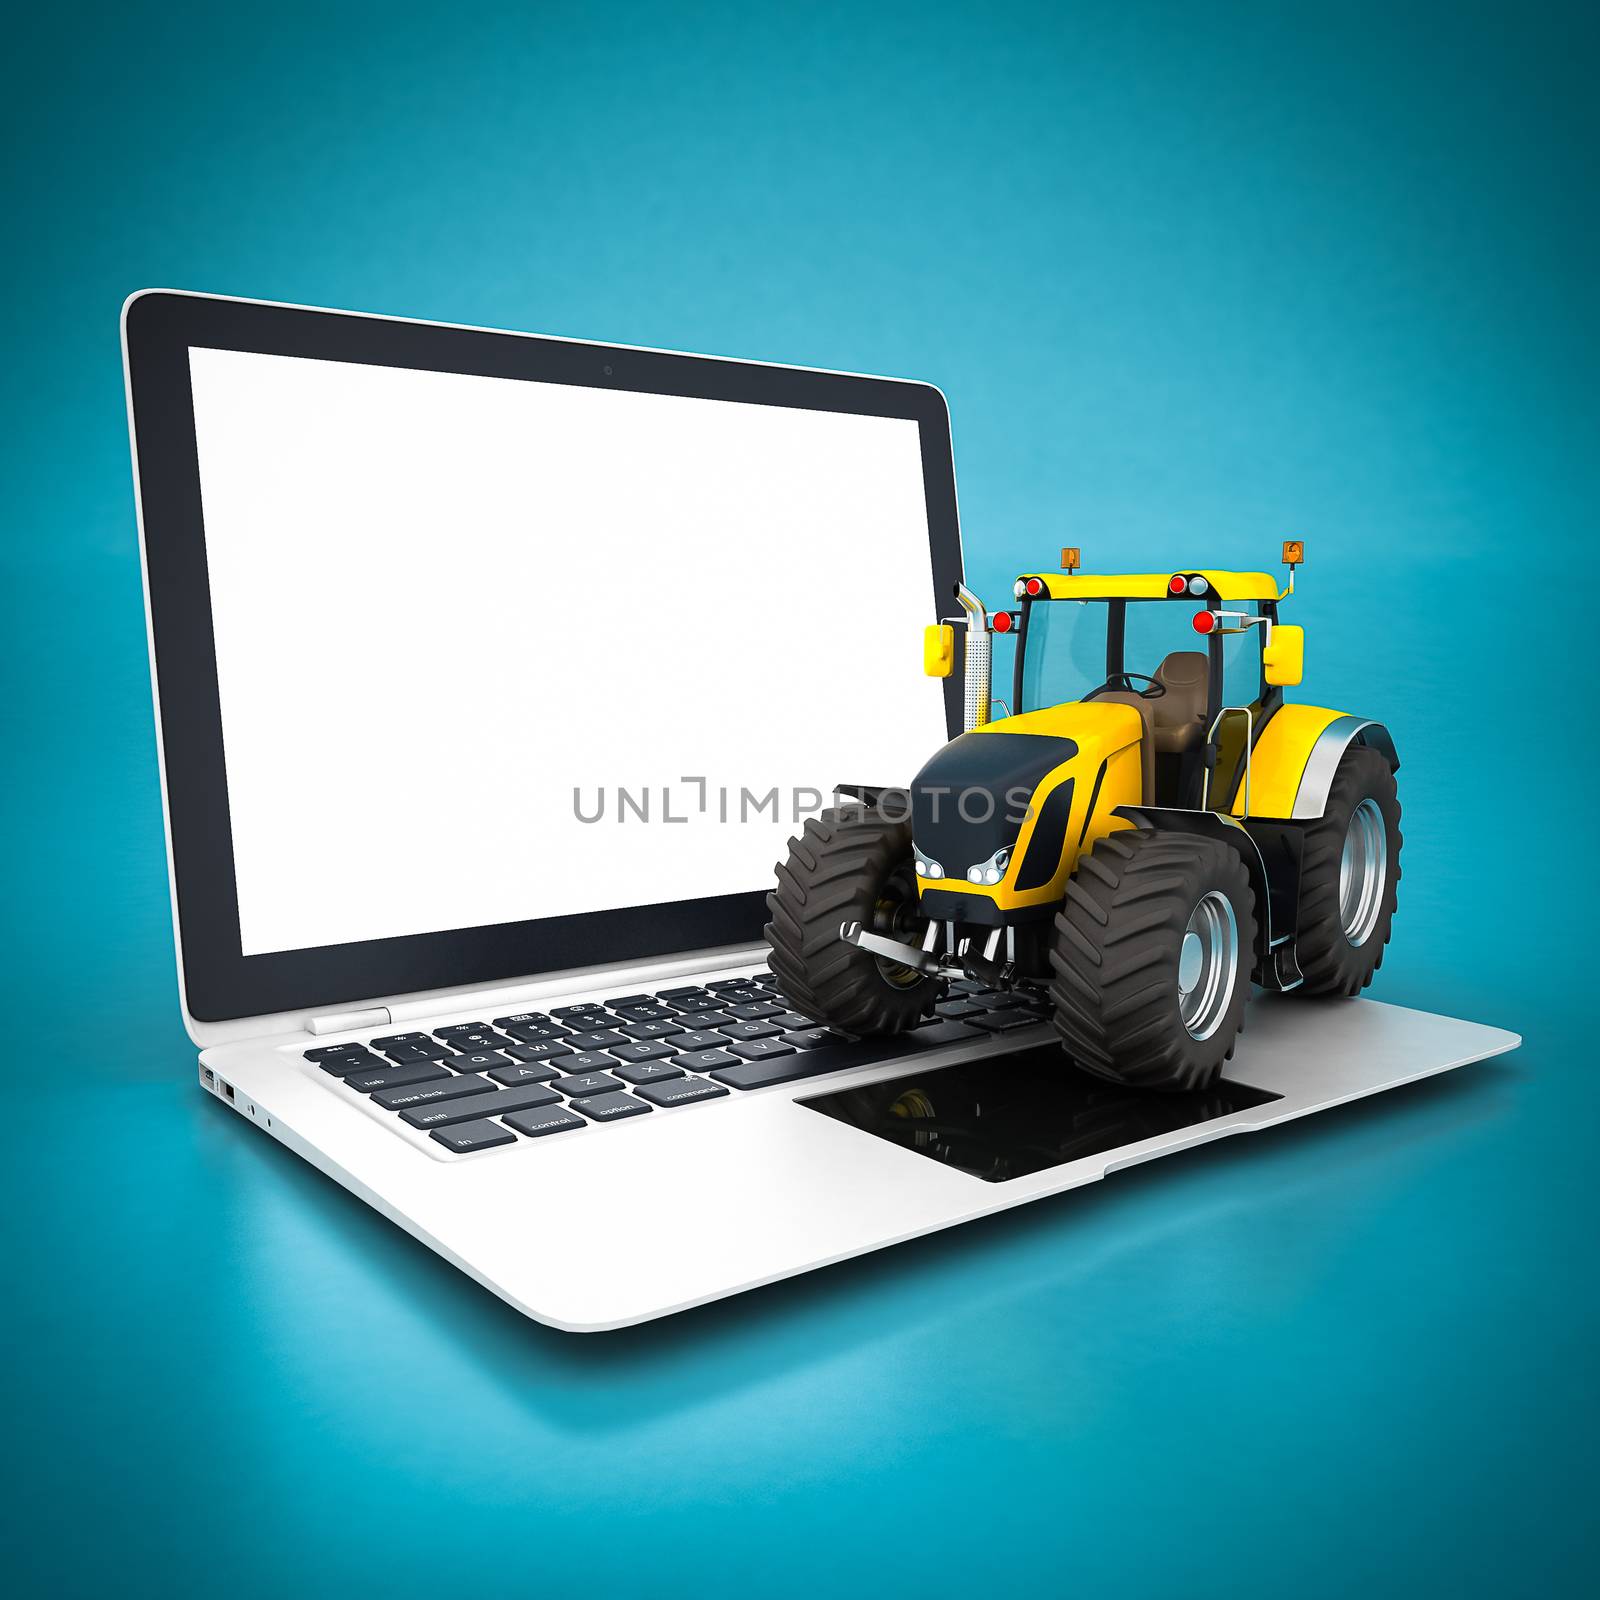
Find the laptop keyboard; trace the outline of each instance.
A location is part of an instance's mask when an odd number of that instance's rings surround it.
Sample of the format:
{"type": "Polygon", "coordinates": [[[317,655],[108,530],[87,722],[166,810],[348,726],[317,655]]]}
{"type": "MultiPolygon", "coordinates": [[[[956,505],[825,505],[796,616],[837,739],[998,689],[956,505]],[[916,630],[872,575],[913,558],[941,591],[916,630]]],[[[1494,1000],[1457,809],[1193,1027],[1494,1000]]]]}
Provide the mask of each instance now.
{"type": "Polygon", "coordinates": [[[932,1015],[906,1033],[876,1040],[851,1040],[788,1008],[771,973],[525,1012],[306,1050],[305,1059],[454,1154],[467,1154],[764,1088],[1037,1025],[1049,1012],[1043,996],[1002,993],[965,980],[951,983],[932,1015]]]}

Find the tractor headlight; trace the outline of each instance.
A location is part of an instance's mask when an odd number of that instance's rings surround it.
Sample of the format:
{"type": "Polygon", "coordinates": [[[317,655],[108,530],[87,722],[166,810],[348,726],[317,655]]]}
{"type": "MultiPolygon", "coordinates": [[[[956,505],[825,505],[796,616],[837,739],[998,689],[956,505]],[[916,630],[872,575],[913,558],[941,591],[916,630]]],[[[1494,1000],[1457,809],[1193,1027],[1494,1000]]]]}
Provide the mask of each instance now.
{"type": "Polygon", "coordinates": [[[940,863],[918,850],[914,846],[915,866],[917,874],[922,877],[936,880],[942,878],[945,874],[945,869],[940,863]]]}
{"type": "Polygon", "coordinates": [[[1009,862],[1012,847],[1006,846],[998,850],[986,861],[969,867],[966,876],[971,883],[990,886],[997,885],[1003,877],[1009,862]]]}

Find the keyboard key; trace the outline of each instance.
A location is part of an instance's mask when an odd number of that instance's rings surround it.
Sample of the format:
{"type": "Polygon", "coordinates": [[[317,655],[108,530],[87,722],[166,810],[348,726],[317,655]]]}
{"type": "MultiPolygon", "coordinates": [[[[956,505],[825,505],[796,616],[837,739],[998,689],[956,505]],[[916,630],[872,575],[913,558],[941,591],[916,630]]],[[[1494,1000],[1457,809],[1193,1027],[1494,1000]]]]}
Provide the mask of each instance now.
{"type": "Polygon", "coordinates": [[[528,1063],[544,1061],[571,1056],[575,1052],[563,1041],[508,1045],[503,1054],[517,1061],[528,1063]]]}
{"type": "Polygon", "coordinates": [[[657,1060],[617,1065],[613,1072],[616,1077],[630,1084],[636,1085],[684,1077],[683,1069],[675,1064],[657,1060]]]}
{"type": "Polygon", "coordinates": [[[550,1085],[564,1095],[575,1098],[585,1097],[619,1090],[621,1086],[617,1079],[601,1072],[557,1078],[550,1085]]]}
{"type": "Polygon", "coordinates": [[[754,978],[749,977],[742,977],[709,983],[704,986],[711,992],[719,995],[739,990],[752,989],[756,987],[754,978]]]}
{"type": "Polygon", "coordinates": [[[587,1125],[584,1119],[573,1114],[563,1107],[556,1106],[525,1112],[511,1114],[504,1118],[506,1125],[529,1137],[539,1137],[587,1125]]]}
{"type": "Polygon", "coordinates": [[[719,1067],[738,1065],[738,1058],[720,1049],[707,1048],[682,1054],[675,1058],[674,1064],[688,1071],[707,1072],[719,1067]]]}
{"type": "Polygon", "coordinates": [[[466,1073],[478,1073],[509,1064],[509,1057],[495,1051],[464,1053],[442,1063],[455,1071],[466,1073]]]}
{"type": "Polygon", "coordinates": [[[573,1109],[596,1121],[608,1121],[621,1119],[650,1111],[650,1106],[627,1094],[621,1092],[578,1099],[571,1104],[573,1109]]]}
{"type": "Polygon", "coordinates": [[[572,1034],[566,1042],[572,1049],[585,1051],[605,1049],[626,1042],[624,1034],[614,1029],[607,1028],[572,1034]]]}
{"type": "Polygon", "coordinates": [[[829,1042],[832,1037],[826,1030],[819,1027],[805,1030],[787,1032],[781,1035],[782,1042],[797,1050],[818,1048],[829,1042]]]}
{"type": "Polygon", "coordinates": [[[679,1031],[683,1024],[675,1019],[671,1022],[655,1021],[645,1021],[631,1022],[624,1025],[621,1031],[632,1039],[641,1040],[652,1040],[667,1037],[679,1031]]]}
{"type": "Polygon", "coordinates": [[[991,1033],[1009,1032],[1016,1029],[1038,1025],[1041,1019],[1033,1012],[1015,1008],[990,1010],[981,1015],[965,1019],[965,1025],[991,1033]]]}
{"type": "Polygon", "coordinates": [[[321,1069],[337,1077],[346,1077],[362,1069],[375,1070],[386,1069],[390,1064],[371,1052],[361,1049],[358,1053],[346,1056],[327,1057],[315,1062],[321,1069]]]}
{"type": "Polygon", "coordinates": [[[441,1067],[429,1061],[389,1065],[372,1071],[364,1069],[345,1078],[345,1083],[365,1093],[437,1079],[446,1079],[451,1076],[441,1067]]]}
{"type": "Polygon", "coordinates": [[[941,1017],[955,1019],[980,1015],[984,1008],[965,998],[957,998],[938,1003],[935,1009],[941,1017]]]}
{"type": "Polygon", "coordinates": [[[562,1067],[544,1062],[531,1064],[518,1064],[492,1069],[487,1075],[500,1084],[513,1087],[526,1084],[548,1082],[561,1075],[562,1067]]]}
{"type": "Polygon", "coordinates": [[[677,1012],[669,1006],[649,1003],[642,1003],[637,1005],[614,1007],[618,1014],[630,1021],[639,1022],[663,1022],[675,1019],[677,1012]]]}
{"type": "Polygon", "coordinates": [[[832,1045],[813,1050],[787,1054],[780,1059],[748,1060],[712,1071],[713,1080],[746,1091],[855,1067],[868,1066],[922,1053],[928,1048],[921,1033],[908,1033],[891,1037],[832,1045]]]}
{"type": "Polygon", "coordinates": [[[618,1010],[629,1006],[654,1004],[656,997],[648,993],[641,993],[607,999],[604,1003],[605,1007],[614,1010],[618,1010]]]}
{"type": "Polygon", "coordinates": [[[729,1016],[738,1020],[755,1021],[777,1016],[781,1013],[783,1008],[769,1001],[751,1002],[725,1007],[729,1016]]]}
{"type": "Polygon", "coordinates": [[[724,1010],[715,1010],[688,1012],[679,1019],[685,1026],[692,1025],[695,1030],[704,1030],[718,1028],[734,1021],[724,1010]]]}
{"type": "Polygon", "coordinates": [[[459,1099],[403,1111],[401,1119],[416,1128],[442,1127],[493,1116],[559,1104],[558,1096],[543,1085],[526,1085],[519,1088],[477,1094],[459,1099]]]}
{"type": "Polygon", "coordinates": [[[598,1003],[590,1002],[584,1002],[562,1007],[553,1008],[551,1015],[555,1018],[581,1018],[584,1014],[597,1012],[604,1015],[605,1008],[598,1003]]]}
{"type": "Polygon", "coordinates": [[[697,1079],[680,1078],[672,1082],[647,1084],[637,1088],[639,1097],[661,1107],[670,1107],[728,1095],[728,1090],[722,1086],[697,1079]]]}
{"type": "Polygon", "coordinates": [[[467,1053],[498,1050],[508,1046],[511,1042],[507,1037],[490,1030],[483,1030],[468,1034],[456,1035],[444,1040],[457,1051],[467,1053]]]}
{"type": "Polygon", "coordinates": [[[952,1018],[940,1020],[930,1025],[920,1026],[914,1031],[915,1037],[920,1044],[931,1046],[957,1042],[982,1040],[990,1036],[970,1025],[969,1020],[952,1018]]]}
{"type": "Polygon", "coordinates": [[[674,1049],[681,1052],[715,1050],[725,1042],[723,1034],[704,1029],[670,1035],[667,1041],[674,1049]]]}
{"type": "Polygon", "coordinates": [[[718,1031],[727,1039],[744,1041],[759,1040],[778,1035],[782,1030],[767,1022],[755,1021],[733,1021],[721,1027],[718,1031]]]}
{"type": "Polygon", "coordinates": [[[700,996],[704,996],[707,992],[703,985],[688,985],[655,992],[654,998],[666,1002],[674,1002],[681,998],[700,996]]]}
{"type": "Polygon", "coordinates": [[[621,1061],[638,1063],[670,1057],[674,1052],[663,1043],[644,1041],[630,1041],[610,1047],[607,1053],[621,1061]]]}
{"type": "Polygon", "coordinates": [[[383,1054],[396,1062],[418,1062],[441,1059],[453,1053],[450,1046],[423,1036],[424,1043],[394,1042],[380,1046],[383,1054]]]}
{"type": "Polygon", "coordinates": [[[772,1057],[794,1053],[794,1047],[785,1044],[778,1038],[768,1039],[764,1038],[732,1042],[728,1047],[730,1052],[746,1060],[763,1060],[772,1057]]]}
{"type": "Polygon", "coordinates": [[[468,1153],[515,1142],[515,1134],[495,1122],[484,1120],[453,1127],[435,1128],[430,1136],[455,1153],[468,1153]]]}
{"type": "Polygon", "coordinates": [[[553,1063],[560,1073],[567,1075],[578,1075],[607,1071],[617,1063],[611,1055],[597,1051],[585,1051],[570,1055],[553,1063]]]}
{"type": "Polygon", "coordinates": [[[319,1063],[347,1057],[360,1058],[371,1054],[367,1047],[357,1041],[313,1048],[304,1052],[305,1059],[319,1063]]]}
{"type": "Polygon", "coordinates": [[[1012,1009],[1015,1003],[1014,996],[1008,992],[993,991],[970,994],[964,997],[970,1003],[987,1010],[1012,1009]]]}
{"type": "Polygon", "coordinates": [[[508,1024],[504,1030],[511,1038],[528,1045],[562,1041],[571,1030],[567,1027],[550,1021],[508,1024]]]}
{"type": "Polygon", "coordinates": [[[489,1023],[481,1021],[470,1021],[462,1023],[442,1026],[433,1030],[434,1036],[445,1039],[474,1033],[491,1031],[489,1023]]]}
{"type": "Polygon", "coordinates": [[[690,1014],[717,1009],[718,1003],[713,996],[704,993],[695,995],[678,995],[670,997],[670,1003],[674,1010],[682,1014],[690,1014]]]}
{"type": "Polygon", "coordinates": [[[494,1019],[494,1027],[508,1031],[512,1026],[548,1026],[552,1020],[547,1014],[531,1012],[527,1013],[518,1013],[494,1019]]]}
{"type": "Polygon", "coordinates": [[[767,1019],[782,1030],[804,1030],[817,1026],[815,1019],[798,1012],[790,1011],[783,1011],[767,1019]]]}
{"type": "Polygon", "coordinates": [[[386,1109],[399,1111],[407,1108],[492,1091],[494,1087],[486,1078],[457,1075],[410,1085],[378,1090],[371,1098],[386,1109]]]}

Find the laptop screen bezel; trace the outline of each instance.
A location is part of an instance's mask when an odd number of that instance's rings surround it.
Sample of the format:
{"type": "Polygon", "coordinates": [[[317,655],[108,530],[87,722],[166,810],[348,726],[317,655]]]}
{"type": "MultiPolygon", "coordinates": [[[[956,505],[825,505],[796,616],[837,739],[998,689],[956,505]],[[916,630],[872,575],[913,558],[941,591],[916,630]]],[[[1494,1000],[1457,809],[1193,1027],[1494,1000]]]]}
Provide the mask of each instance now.
{"type": "MultiPolygon", "coordinates": [[[[756,942],[765,919],[764,890],[247,956],[242,951],[189,363],[195,347],[914,420],[919,428],[931,565],[930,621],[961,577],[962,563],[948,412],[942,393],[929,384],[428,322],[159,290],[133,296],[124,308],[123,341],[159,722],[173,891],[186,1011],[197,1022],[218,1022],[352,1003],[372,997],[470,986],[594,965],[756,942]]],[[[959,726],[958,688],[953,677],[944,684],[947,728],[959,726]]],[[[839,774],[841,783],[873,776],[839,774]]]]}

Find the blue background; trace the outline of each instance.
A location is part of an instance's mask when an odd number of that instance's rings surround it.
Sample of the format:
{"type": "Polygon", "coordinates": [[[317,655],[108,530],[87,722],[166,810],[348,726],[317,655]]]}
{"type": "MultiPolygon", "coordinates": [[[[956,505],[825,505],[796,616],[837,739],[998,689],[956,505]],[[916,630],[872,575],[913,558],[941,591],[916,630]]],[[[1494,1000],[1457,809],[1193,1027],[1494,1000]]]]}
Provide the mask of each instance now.
{"type": "MultiPolygon", "coordinates": [[[[29,1591],[616,1593],[1565,1593],[1592,1580],[1596,1319],[1590,1020],[1595,885],[1590,526],[1596,501],[1595,13],[1552,5],[935,6],[351,6],[36,8],[8,20],[4,470],[6,830],[14,911],[4,970],[14,1046],[6,1152],[12,1571],[29,1591]],[[1405,884],[1380,995],[1524,1031],[1520,1053],[1410,1091],[660,1325],[584,1341],[528,1325],[199,1093],[177,1018],[116,329],[122,296],[150,283],[930,378],[950,396],[971,575],[988,594],[1070,541],[1095,565],[1268,564],[1284,535],[1306,538],[1307,698],[1386,717],[1404,755],[1405,884]]],[[[453,620],[422,618],[396,651],[453,620]]]]}

